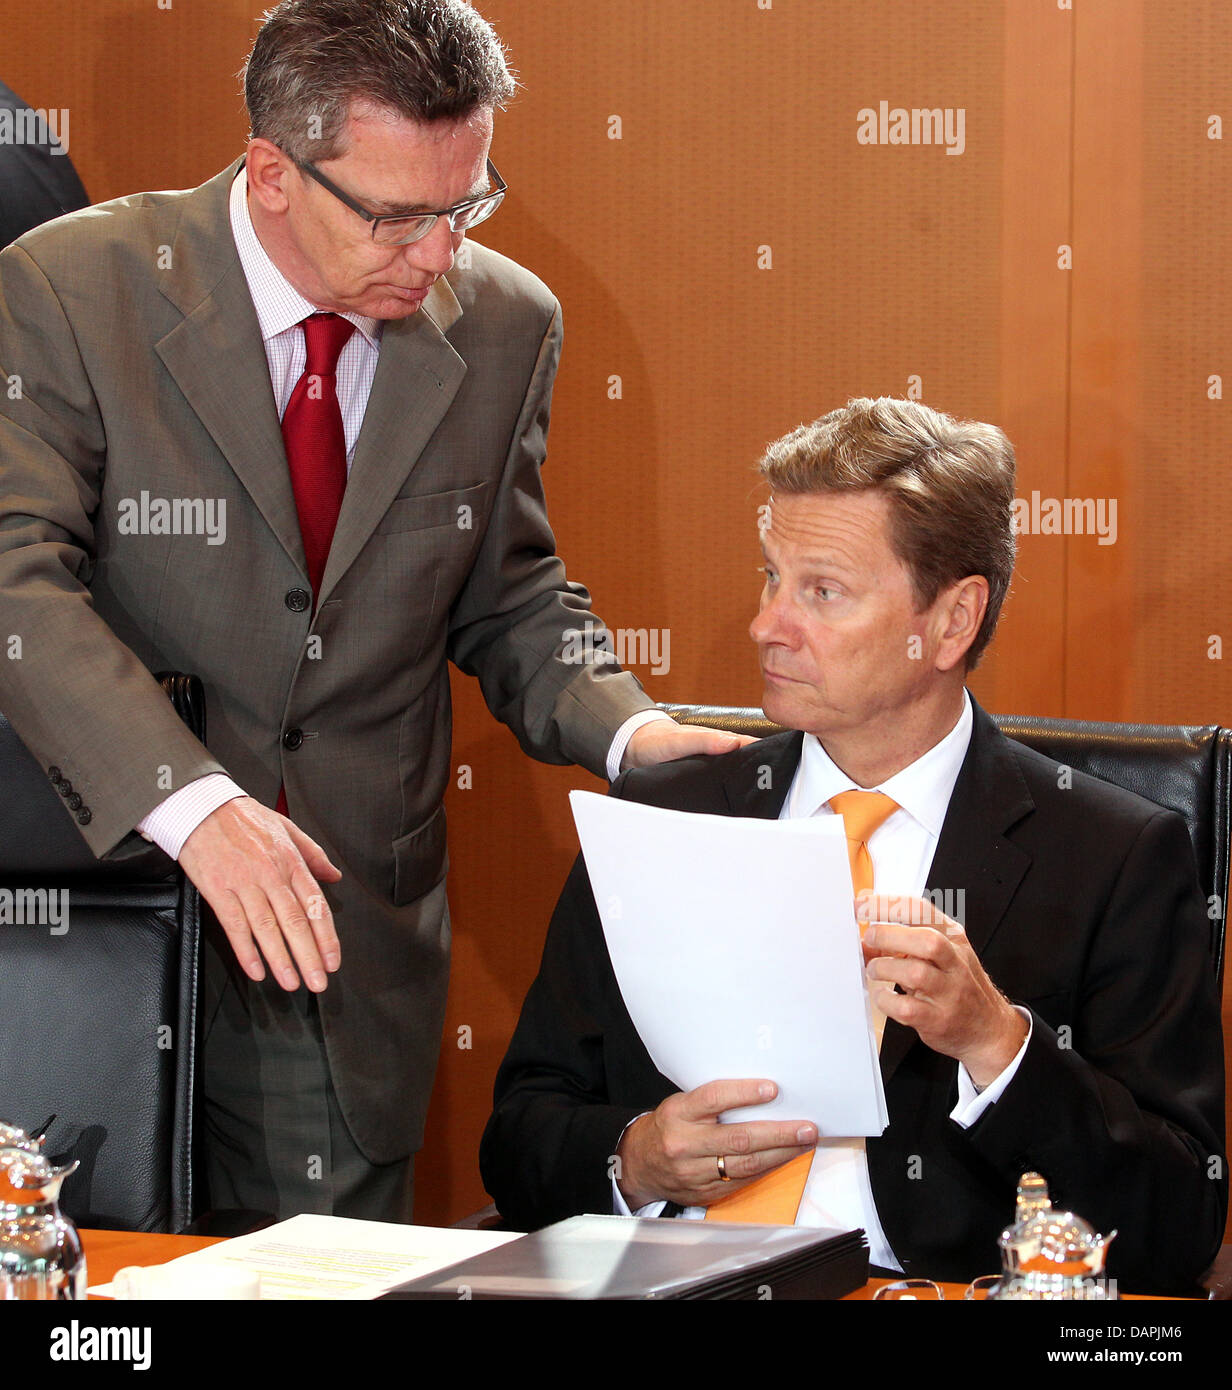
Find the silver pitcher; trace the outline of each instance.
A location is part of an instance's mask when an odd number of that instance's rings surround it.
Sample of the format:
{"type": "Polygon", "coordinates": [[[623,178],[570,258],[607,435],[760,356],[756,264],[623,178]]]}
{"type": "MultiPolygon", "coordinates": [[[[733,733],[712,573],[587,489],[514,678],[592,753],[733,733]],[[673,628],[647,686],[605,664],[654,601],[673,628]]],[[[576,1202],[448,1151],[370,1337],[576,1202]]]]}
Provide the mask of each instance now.
{"type": "Polygon", "coordinates": [[[8,1138],[0,1142],[0,1300],[85,1300],[87,1287],[86,1264],[80,1238],[72,1223],[59,1212],[58,1201],[61,1184],[78,1166],[77,1161],[58,1169],[26,1138],[13,1136],[12,1127],[5,1126],[8,1138]]]}
{"type": "Polygon", "coordinates": [[[1071,1212],[1053,1209],[1046,1182],[1040,1174],[1029,1171],[1020,1178],[1016,1202],[1016,1220],[999,1238],[1002,1262],[1002,1278],[987,1297],[1000,1300],[1109,1300],[1117,1297],[1103,1275],[1109,1245],[1116,1236],[1116,1230],[1105,1236],[1096,1234],[1089,1223],[1071,1212]]]}

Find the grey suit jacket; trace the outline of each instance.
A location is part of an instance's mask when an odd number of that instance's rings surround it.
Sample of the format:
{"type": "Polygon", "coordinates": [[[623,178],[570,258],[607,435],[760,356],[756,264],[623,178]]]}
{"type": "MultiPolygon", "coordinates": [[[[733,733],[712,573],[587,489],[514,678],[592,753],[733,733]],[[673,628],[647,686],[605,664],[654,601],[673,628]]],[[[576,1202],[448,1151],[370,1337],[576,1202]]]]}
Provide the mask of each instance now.
{"type": "Polygon", "coordinates": [[[327,1046],[343,1109],[361,1147],[378,1162],[418,1147],[439,1041],[448,966],[448,924],[440,884],[447,866],[442,798],[451,760],[447,656],[479,679],[489,707],[537,758],[601,770],[614,729],[649,702],[628,673],[565,660],[565,633],[591,616],[586,590],[567,581],[546,516],[539,474],[561,333],[559,306],[543,283],[512,262],[476,244],[470,265],[439,282],[414,317],[388,325],[315,616],[279,425],[257,320],[230,230],[227,201],[237,164],[194,191],[137,195],[87,210],[30,233],[0,255],[0,643],[0,706],[41,763],[72,782],[80,830],[96,854],[126,854],[137,844],[132,827],[173,789],[220,769],[269,806],[284,782],[292,818],[323,845],[345,877],[327,892],[343,944],[343,967],[322,1000],[327,1046]],[[207,690],[208,750],[187,733],[149,673],[163,667],[197,672],[207,690]],[[182,501],[179,530],[225,514],[225,535],[129,533],[158,512],[157,500],[182,501]]]}

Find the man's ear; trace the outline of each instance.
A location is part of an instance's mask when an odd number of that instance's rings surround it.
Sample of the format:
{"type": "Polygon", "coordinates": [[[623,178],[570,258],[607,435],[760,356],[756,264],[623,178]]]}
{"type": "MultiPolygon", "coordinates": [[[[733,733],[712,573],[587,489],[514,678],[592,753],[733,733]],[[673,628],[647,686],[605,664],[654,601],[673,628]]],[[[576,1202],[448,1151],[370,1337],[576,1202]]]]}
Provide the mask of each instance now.
{"type": "Polygon", "coordinates": [[[948,672],[965,659],[966,654],[978,635],[988,606],[989,586],[987,579],[981,575],[974,575],[958,581],[938,596],[936,608],[942,625],[935,659],[936,669],[948,672]]]}
{"type": "Polygon", "coordinates": [[[278,215],[285,213],[288,207],[287,184],[290,179],[298,178],[299,174],[290,158],[273,143],[262,138],[255,138],[249,141],[245,165],[249,192],[267,213],[278,215]]]}

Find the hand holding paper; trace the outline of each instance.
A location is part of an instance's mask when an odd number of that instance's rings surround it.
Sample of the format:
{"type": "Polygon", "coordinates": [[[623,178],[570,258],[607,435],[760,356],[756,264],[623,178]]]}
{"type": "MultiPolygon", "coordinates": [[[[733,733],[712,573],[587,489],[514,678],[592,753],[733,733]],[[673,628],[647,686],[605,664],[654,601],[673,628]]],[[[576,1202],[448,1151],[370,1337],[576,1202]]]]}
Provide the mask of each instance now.
{"type": "Polygon", "coordinates": [[[960,925],[924,898],[880,896],[866,892],[856,899],[856,919],[869,923],[862,942],[868,979],[899,986],[903,993],[883,989],[878,1000],[886,1016],[916,1030],[925,1045],[962,1063],[978,1088],[990,1084],[1012,1061],[1027,1034],[1027,1024],[987,975],[960,925]]]}
{"type": "Polygon", "coordinates": [[[626,1130],[617,1151],[621,1164],[618,1186],[632,1210],[664,1197],[683,1206],[709,1205],[783,1163],[813,1148],[818,1138],[815,1125],[806,1122],[762,1121],[719,1125],[718,1118],[726,1110],[760,1105],[775,1098],[778,1089],[772,1081],[764,1080],[715,1080],[691,1091],[670,1095],[656,1110],[635,1120],[626,1130]]]}
{"type": "Polygon", "coordinates": [[[783,822],[681,812],[575,791],[570,798],[612,966],[629,1014],[655,1066],[687,1093],[721,1078],[772,1079],[778,1094],[752,1105],[733,1100],[722,1115],[728,1122],[811,1122],[821,1136],[879,1135],[888,1123],[853,910],[850,870],[842,824],[836,817],[783,822]]]}

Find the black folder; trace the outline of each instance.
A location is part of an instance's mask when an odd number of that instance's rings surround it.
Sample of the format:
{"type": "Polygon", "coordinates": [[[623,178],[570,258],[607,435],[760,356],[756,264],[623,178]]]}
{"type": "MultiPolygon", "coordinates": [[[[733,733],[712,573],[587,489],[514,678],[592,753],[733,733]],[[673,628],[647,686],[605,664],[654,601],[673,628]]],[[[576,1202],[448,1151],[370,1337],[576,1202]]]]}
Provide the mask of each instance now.
{"type": "Polygon", "coordinates": [[[863,1285],[868,1279],[868,1247],[863,1231],[590,1215],[570,1218],[424,1277],[409,1281],[382,1295],[383,1299],[517,1300],[776,1299],[837,1299],[863,1285]]]}

